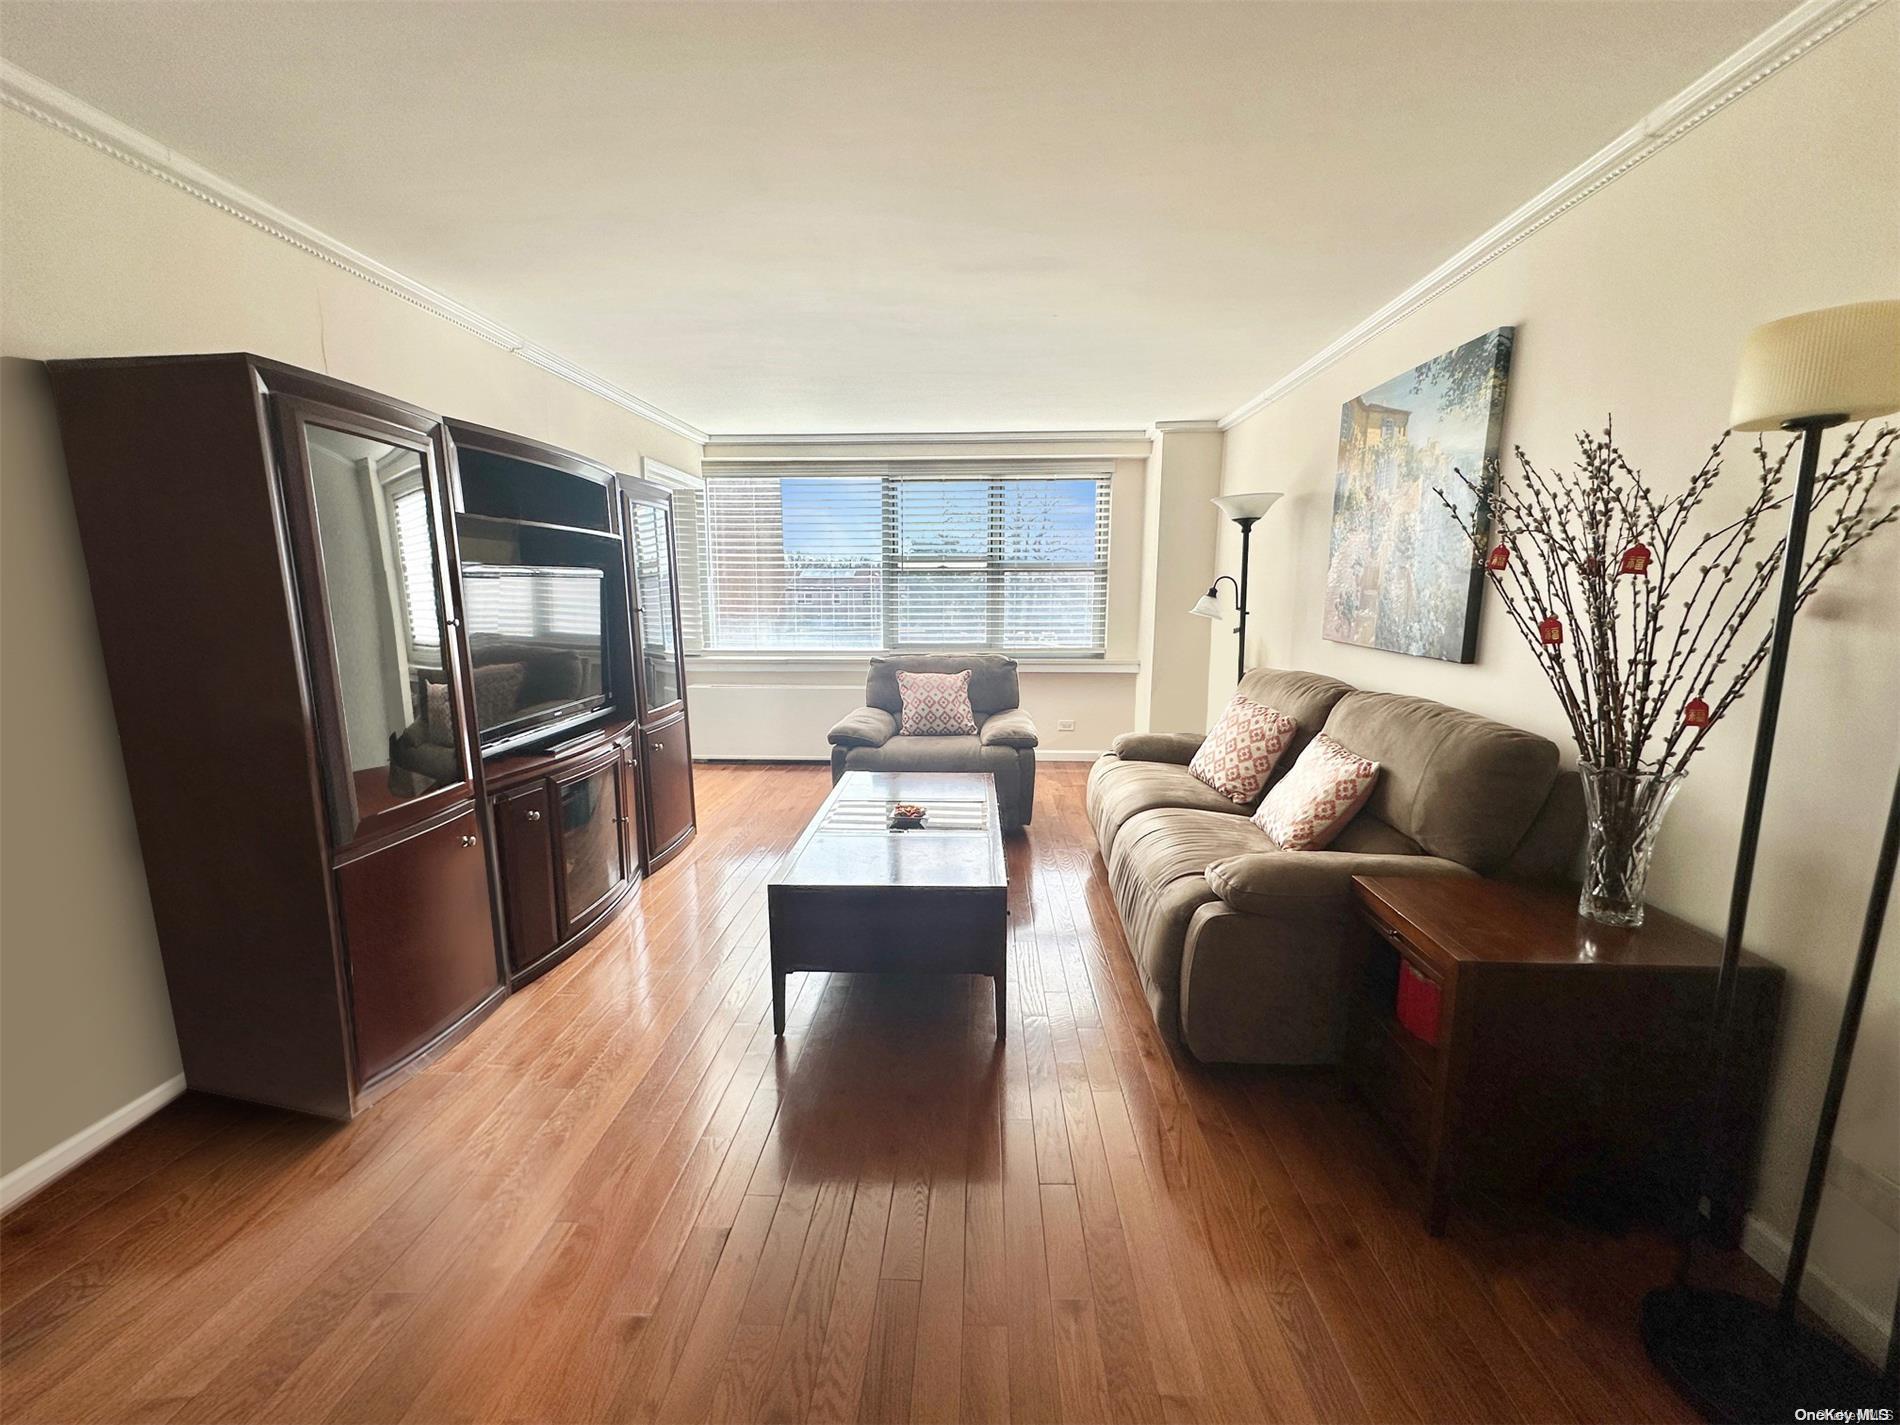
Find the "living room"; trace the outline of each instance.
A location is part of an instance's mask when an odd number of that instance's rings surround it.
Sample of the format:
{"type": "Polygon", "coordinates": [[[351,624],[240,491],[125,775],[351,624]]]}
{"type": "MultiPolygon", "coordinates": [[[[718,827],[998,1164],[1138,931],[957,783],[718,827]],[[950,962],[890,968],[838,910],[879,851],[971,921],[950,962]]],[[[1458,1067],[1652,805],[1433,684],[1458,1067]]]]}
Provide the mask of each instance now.
{"type": "Polygon", "coordinates": [[[0,484],[6,653],[0,1025],[0,1411],[9,1419],[1766,1420],[1893,1405],[1900,1242],[1900,986],[1889,946],[1900,669],[1893,446],[1900,284],[1900,8],[1883,0],[1178,4],[0,4],[0,484]]]}

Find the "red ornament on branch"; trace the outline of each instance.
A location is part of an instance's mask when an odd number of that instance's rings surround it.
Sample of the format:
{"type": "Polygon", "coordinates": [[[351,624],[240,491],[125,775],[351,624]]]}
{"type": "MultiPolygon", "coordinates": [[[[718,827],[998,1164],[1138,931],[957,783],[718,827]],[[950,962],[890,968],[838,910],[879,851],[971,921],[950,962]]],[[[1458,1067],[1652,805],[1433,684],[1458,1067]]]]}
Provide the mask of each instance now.
{"type": "Polygon", "coordinates": [[[1698,697],[1690,700],[1684,707],[1683,718],[1685,725],[1694,728],[1706,728],[1711,723],[1711,712],[1708,704],[1702,699],[1698,697]]]}
{"type": "Polygon", "coordinates": [[[1652,554],[1647,545],[1640,542],[1633,544],[1622,553],[1619,568],[1620,573],[1628,575],[1637,575],[1646,574],[1652,561],[1652,554]]]}
{"type": "Polygon", "coordinates": [[[1542,620],[1538,626],[1540,640],[1545,645],[1562,645],[1564,638],[1564,630],[1562,622],[1553,615],[1542,620]]]}
{"type": "Polygon", "coordinates": [[[1485,562],[1486,569],[1494,572],[1504,570],[1508,565],[1510,556],[1508,548],[1502,543],[1500,543],[1491,550],[1485,562]]]}

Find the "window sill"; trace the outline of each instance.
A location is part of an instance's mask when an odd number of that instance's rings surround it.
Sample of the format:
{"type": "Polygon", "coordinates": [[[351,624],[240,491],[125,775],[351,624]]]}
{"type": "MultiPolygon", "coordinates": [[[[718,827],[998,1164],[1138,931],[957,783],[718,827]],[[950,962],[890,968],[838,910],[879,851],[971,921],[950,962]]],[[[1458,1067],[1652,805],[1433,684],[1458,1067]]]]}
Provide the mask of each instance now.
{"type": "MultiPolygon", "coordinates": [[[[866,669],[871,655],[806,654],[728,655],[699,653],[685,655],[689,673],[767,673],[778,670],[866,669]]],[[[1016,659],[1020,672],[1128,676],[1139,672],[1140,664],[1133,660],[1112,660],[1097,658],[1020,658],[1016,659]]]]}

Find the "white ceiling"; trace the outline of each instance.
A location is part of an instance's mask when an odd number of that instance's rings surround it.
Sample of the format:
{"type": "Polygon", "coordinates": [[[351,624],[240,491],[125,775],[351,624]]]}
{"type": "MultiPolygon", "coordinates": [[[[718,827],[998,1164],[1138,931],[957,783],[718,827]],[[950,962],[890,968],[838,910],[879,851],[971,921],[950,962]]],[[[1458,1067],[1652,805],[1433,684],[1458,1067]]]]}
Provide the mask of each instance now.
{"type": "Polygon", "coordinates": [[[725,432],[1103,428],[1221,415],[1285,373],[1785,13],[1793,0],[1321,0],[1317,3],[847,4],[381,3],[6,3],[0,10],[0,53],[317,227],[703,428],[725,432]]]}

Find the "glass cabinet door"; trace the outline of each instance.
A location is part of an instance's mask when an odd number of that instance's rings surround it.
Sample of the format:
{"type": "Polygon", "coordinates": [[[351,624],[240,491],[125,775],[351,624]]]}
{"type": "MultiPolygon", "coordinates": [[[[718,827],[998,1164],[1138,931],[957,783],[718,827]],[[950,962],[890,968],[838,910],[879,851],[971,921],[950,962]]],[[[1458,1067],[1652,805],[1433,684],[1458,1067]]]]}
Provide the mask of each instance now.
{"type": "Polygon", "coordinates": [[[292,410],[284,426],[293,466],[301,466],[310,496],[310,538],[315,568],[305,572],[313,671],[333,710],[323,720],[336,844],[347,844],[379,820],[394,821],[407,804],[468,782],[438,543],[436,466],[427,436],[377,435],[377,422],[325,424],[319,415],[292,410]]]}
{"type": "Polygon", "coordinates": [[[673,597],[673,556],[669,506],[631,497],[627,503],[633,558],[633,573],[638,613],[637,673],[642,686],[642,714],[648,716],[682,702],[682,680],[673,597]]]}
{"type": "Polygon", "coordinates": [[[559,784],[559,844],[565,929],[569,933],[620,886],[627,876],[621,831],[620,764],[617,758],[578,779],[559,784]]]}

